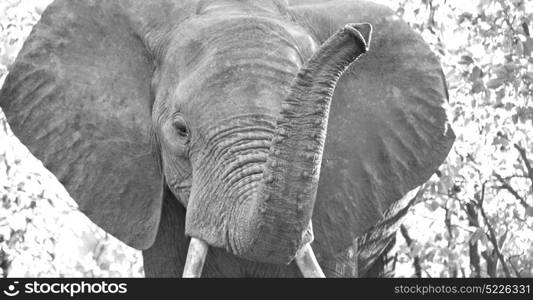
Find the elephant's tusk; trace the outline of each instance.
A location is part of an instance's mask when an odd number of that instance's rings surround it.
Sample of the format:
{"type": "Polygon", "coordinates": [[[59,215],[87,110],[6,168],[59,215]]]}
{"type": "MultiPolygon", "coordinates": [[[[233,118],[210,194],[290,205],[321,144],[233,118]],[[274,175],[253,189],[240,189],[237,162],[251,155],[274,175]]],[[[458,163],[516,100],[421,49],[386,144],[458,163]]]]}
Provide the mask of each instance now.
{"type": "Polygon", "coordinates": [[[197,238],[191,237],[189,246],[185,265],[183,274],[183,278],[200,278],[201,276],[205,260],[207,255],[208,249],[208,244],[205,242],[197,238]]]}
{"type": "Polygon", "coordinates": [[[319,265],[312,248],[310,244],[306,244],[301,248],[298,251],[295,258],[297,264],[301,272],[305,278],[326,278],[320,266],[319,265]]]}

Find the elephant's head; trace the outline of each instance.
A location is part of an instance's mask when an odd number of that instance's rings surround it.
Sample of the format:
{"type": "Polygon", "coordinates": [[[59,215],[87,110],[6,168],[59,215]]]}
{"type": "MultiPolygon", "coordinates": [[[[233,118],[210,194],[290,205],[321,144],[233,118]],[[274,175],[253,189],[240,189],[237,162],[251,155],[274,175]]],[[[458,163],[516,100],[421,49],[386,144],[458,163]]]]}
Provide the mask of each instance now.
{"type": "Polygon", "coordinates": [[[251,16],[245,11],[225,6],[206,9],[196,19],[183,23],[177,34],[170,39],[167,51],[156,69],[158,81],[154,83],[155,101],[153,106],[152,119],[165,181],[187,208],[186,233],[217,247],[222,247],[241,257],[268,262],[287,263],[292,260],[297,250],[311,241],[310,220],[317,188],[330,102],[337,79],[350,63],[366,50],[370,35],[370,24],[349,24],[330,39],[310,58],[314,45],[298,26],[272,18],[251,16]],[[228,16],[230,9],[236,13],[228,16]]]}
{"type": "Polygon", "coordinates": [[[371,203],[365,218],[349,211],[339,221],[348,220],[347,226],[371,227],[395,200],[427,179],[446,154],[453,138],[441,106],[445,98],[445,88],[438,64],[427,48],[417,49],[423,43],[405,27],[398,28],[398,35],[387,33],[399,22],[386,17],[383,9],[339,2],[324,15],[324,8],[305,5],[291,7],[280,1],[119,1],[57,0],[45,12],[24,46],[2,90],[0,102],[15,133],[48,168],[56,174],[86,214],[96,223],[131,246],[142,249],[150,247],[157,232],[163,192],[172,192],[187,210],[185,233],[192,237],[190,267],[202,260],[207,245],[223,248],[240,257],[270,263],[290,263],[300,248],[304,262],[314,260],[308,244],[313,241],[312,219],[319,182],[327,133],[335,136],[330,157],[352,166],[346,170],[352,188],[339,181],[327,184],[331,190],[342,189],[347,211],[371,203]],[[340,75],[370,46],[371,25],[359,21],[375,22],[385,32],[378,35],[375,56],[350,70],[351,80],[345,81],[336,93],[348,114],[330,115],[330,104],[340,75]],[[328,119],[334,119],[336,132],[328,131],[328,119]],[[369,191],[349,193],[363,186],[369,191]],[[362,14],[345,13],[351,10],[362,14]]]}

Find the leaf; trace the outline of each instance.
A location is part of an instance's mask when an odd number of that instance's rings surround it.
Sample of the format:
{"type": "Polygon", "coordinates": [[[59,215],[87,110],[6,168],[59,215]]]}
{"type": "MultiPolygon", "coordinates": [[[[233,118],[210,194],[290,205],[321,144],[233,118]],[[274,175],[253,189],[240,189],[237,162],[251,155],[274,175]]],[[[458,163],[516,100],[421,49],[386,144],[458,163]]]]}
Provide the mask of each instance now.
{"type": "Polygon", "coordinates": [[[514,72],[519,66],[517,64],[513,63],[508,63],[504,65],[504,69],[505,68],[507,72],[514,72]]]}
{"type": "Polygon", "coordinates": [[[529,80],[532,81],[533,81],[533,72],[526,72],[523,76],[524,78],[529,80]]]}
{"type": "Polygon", "coordinates": [[[472,84],[471,93],[474,94],[479,93],[485,90],[485,87],[481,79],[483,76],[483,71],[478,66],[474,66],[471,73],[470,78],[470,80],[474,83],[472,84]]]}
{"type": "Polygon", "coordinates": [[[412,257],[416,257],[420,255],[421,251],[423,250],[420,244],[415,241],[414,241],[412,245],[410,250],[412,257]]]}
{"type": "Polygon", "coordinates": [[[482,81],[478,80],[472,84],[471,92],[472,94],[476,94],[484,91],[485,90],[485,86],[484,86],[482,81]]]}
{"type": "Polygon", "coordinates": [[[504,67],[506,66],[499,65],[498,67],[495,67],[494,72],[497,78],[498,77],[505,78],[508,74],[508,69],[504,67]]]}
{"type": "Polygon", "coordinates": [[[460,233],[458,228],[456,227],[455,226],[452,230],[452,234],[455,239],[457,239],[458,235],[459,237],[459,233],[460,233]]]}
{"type": "Polygon", "coordinates": [[[525,211],[526,215],[529,217],[533,217],[533,206],[528,206],[525,211]]]}
{"type": "Polygon", "coordinates": [[[443,240],[443,237],[441,233],[439,233],[435,235],[434,241],[437,242],[443,240]]]}
{"type": "Polygon", "coordinates": [[[518,107],[517,110],[516,115],[519,120],[523,123],[527,122],[529,120],[533,120],[533,107],[518,107]]]}
{"type": "Polygon", "coordinates": [[[490,80],[486,83],[486,86],[491,89],[495,89],[501,86],[504,82],[504,80],[498,77],[490,80]]]}
{"type": "Polygon", "coordinates": [[[495,108],[502,107],[503,107],[503,105],[502,101],[506,94],[505,89],[501,89],[497,91],[496,92],[496,103],[494,105],[495,108]]]}
{"type": "Polygon", "coordinates": [[[465,55],[463,55],[458,63],[461,64],[467,65],[473,63],[474,61],[471,56],[465,55]]]}
{"type": "Polygon", "coordinates": [[[501,249],[502,248],[504,243],[505,243],[507,237],[508,231],[507,231],[501,236],[500,237],[498,241],[498,247],[501,249]]]}
{"type": "Polygon", "coordinates": [[[523,55],[526,56],[531,56],[531,54],[533,51],[533,39],[529,37],[523,42],[523,55]]]}
{"type": "Polygon", "coordinates": [[[519,57],[523,55],[524,55],[524,48],[523,43],[519,42],[515,44],[515,50],[518,57],[519,55],[519,57]]]}
{"type": "Polygon", "coordinates": [[[436,201],[435,200],[431,202],[430,203],[428,207],[428,209],[432,212],[436,211],[440,206],[440,204],[436,201]]]}
{"type": "Polygon", "coordinates": [[[471,245],[475,244],[483,235],[485,235],[484,231],[480,228],[477,228],[477,229],[471,236],[469,241],[471,245]]]}
{"type": "Polygon", "coordinates": [[[485,234],[481,236],[479,240],[482,244],[483,245],[487,245],[489,243],[488,238],[486,234],[485,234]]]}
{"type": "Polygon", "coordinates": [[[466,20],[471,21],[473,16],[472,15],[471,13],[466,12],[459,15],[459,17],[457,19],[457,23],[459,24],[465,21],[466,20]]]}
{"type": "Polygon", "coordinates": [[[482,77],[483,77],[483,71],[478,66],[474,66],[472,70],[471,77],[470,75],[470,80],[473,82],[475,82],[482,77]]]}
{"type": "Polygon", "coordinates": [[[434,248],[430,248],[424,256],[424,260],[427,261],[433,261],[434,258],[437,253],[437,250],[434,248]]]}
{"type": "Polygon", "coordinates": [[[500,136],[496,136],[493,140],[492,145],[499,146],[507,147],[509,143],[509,140],[507,138],[500,136]]]}

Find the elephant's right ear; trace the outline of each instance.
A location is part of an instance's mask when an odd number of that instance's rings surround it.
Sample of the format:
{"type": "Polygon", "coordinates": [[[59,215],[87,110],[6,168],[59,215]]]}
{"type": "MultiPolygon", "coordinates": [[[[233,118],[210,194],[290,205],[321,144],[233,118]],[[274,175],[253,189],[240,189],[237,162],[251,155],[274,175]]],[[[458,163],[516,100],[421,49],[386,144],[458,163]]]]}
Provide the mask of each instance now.
{"type": "MultiPolygon", "coordinates": [[[[0,94],[0,104],[14,133],[47,168],[56,175],[89,218],[104,229],[132,247],[143,249],[150,247],[156,236],[160,215],[162,178],[151,152],[150,139],[152,97],[151,92],[151,79],[154,67],[151,56],[131,25],[158,17],[150,14],[149,5],[170,5],[162,1],[140,4],[145,1],[101,1],[59,0],[49,6],[25,43],[6,80],[0,94]],[[134,12],[146,14],[132,16],[134,12]]],[[[171,10],[161,9],[163,13],[170,14],[171,10]]]]}

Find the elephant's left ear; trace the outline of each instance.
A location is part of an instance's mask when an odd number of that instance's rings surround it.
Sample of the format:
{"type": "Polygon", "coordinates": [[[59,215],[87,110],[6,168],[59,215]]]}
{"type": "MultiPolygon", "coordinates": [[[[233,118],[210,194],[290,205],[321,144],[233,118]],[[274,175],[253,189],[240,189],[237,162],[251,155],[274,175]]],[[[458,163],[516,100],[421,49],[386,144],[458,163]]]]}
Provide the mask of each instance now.
{"type": "MultiPolygon", "coordinates": [[[[446,157],[452,146],[455,136],[447,118],[445,108],[448,95],[442,69],[438,60],[419,34],[415,32],[389,8],[368,1],[326,1],[311,5],[312,0],[297,0],[292,3],[302,3],[291,8],[295,19],[307,29],[318,43],[322,43],[337,30],[349,23],[370,22],[373,28],[369,51],[354,63],[342,76],[337,84],[332,101],[318,193],[313,219],[315,231],[315,249],[323,253],[336,254],[350,247],[354,239],[362,236],[374,225],[381,224],[375,243],[383,243],[400,224],[401,216],[405,215],[411,197],[405,197],[409,192],[429,179],[446,157]]],[[[364,249],[360,249],[360,271],[369,265],[364,262],[374,258],[385,246],[381,245],[369,250],[372,255],[367,259],[364,249]]]]}
{"type": "MultiPolygon", "coordinates": [[[[136,33],[135,27],[141,22],[159,18],[148,14],[151,10],[147,6],[166,5],[164,0],[142,6],[144,1],[120,1],[58,0],[49,6],[25,43],[6,80],[0,94],[0,104],[14,133],[49,170],[56,175],[79,205],[80,209],[94,222],[130,246],[141,249],[151,246],[156,236],[160,216],[162,179],[151,153],[150,136],[152,98],[150,85],[154,66],[146,46],[136,33]],[[147,13],[135,17],[130,14],[135,10],[147,13]]],[[[160,13],[171,14],[172,9],[159,9],[160,13]]]]}

